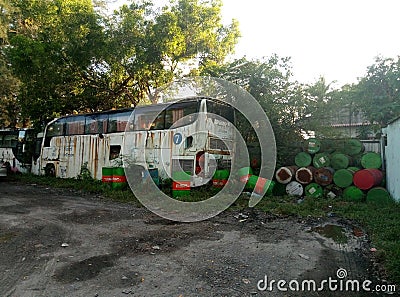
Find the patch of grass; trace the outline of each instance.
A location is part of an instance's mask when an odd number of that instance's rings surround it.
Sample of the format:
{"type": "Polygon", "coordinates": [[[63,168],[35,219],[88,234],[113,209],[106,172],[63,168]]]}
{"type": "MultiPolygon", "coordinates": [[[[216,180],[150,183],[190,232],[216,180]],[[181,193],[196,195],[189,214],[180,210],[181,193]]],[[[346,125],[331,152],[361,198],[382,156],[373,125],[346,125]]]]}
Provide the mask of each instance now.
{"type": "Polygon", "coordinates": [[[31,174],[25,174],[21,175],[13,176],[12,178],[23,182],[31,184],[35,184],[57,188],[70,189],[86,193],[98,194],[112,200],[131,203],[137,206],[142,206],[128,187],[125,189],[120,190],[118,189],[112,189],[110,185],[105,184],[98,180],[88,179],[77,179],[69,178],[65,179],[53,177],[43,176],[39,176],[31,174]]]}

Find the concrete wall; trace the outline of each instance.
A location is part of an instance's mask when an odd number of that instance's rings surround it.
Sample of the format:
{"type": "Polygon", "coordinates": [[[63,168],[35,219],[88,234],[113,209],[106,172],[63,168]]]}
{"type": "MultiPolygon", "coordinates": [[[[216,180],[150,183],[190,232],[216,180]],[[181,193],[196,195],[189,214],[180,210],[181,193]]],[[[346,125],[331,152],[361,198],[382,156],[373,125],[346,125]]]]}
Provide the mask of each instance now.
{"type": "Polygon", "coordinates": [[[385,130],[387,134],[387,145],[385,149],[386,165],[387,187],[388,190],[392,196],[396,201],[400,201],[400,118],[399,118],[389,124],[385,130]]]}

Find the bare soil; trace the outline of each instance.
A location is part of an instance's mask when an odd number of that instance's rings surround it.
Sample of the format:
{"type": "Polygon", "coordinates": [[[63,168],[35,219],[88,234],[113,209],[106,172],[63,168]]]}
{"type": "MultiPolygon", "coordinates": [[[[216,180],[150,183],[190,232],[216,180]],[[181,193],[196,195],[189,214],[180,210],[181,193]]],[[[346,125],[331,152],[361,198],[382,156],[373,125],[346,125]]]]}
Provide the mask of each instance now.
{"type": "Polygon", "coordinates": [[[146,209],[127,204],[110,201],[98,196],[11,181],[0,181],[0,296],[24,297],[29,296],[90,296],[94,297],[129,296],[339,296],[388,296],[382,293],[348,292],[332,292],[326,288],[321,292],[280,292],[275,286],[273,291],[260,291],[256,284],[267,276],[269,280],[322,280],[330,278],[338,279],[336,273],[339,268],[347,269],[347,279],[363,281],[367,279],[379,283],[371,268],[367,236],[361,228],[338,218],[330,218],[307,220],[289,217],[272,216],[258,210],[227,211],[210,220],[194,223],[177,223],[160,218],[146,209]]]}

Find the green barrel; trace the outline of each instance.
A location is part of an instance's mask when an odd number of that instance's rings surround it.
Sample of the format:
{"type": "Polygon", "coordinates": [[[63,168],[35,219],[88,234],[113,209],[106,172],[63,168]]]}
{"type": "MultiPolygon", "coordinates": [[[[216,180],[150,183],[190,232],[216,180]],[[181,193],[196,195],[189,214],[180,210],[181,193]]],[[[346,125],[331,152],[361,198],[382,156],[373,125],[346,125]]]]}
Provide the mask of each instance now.
{"type": "Polygon", "coordinates": [[[367,202],[371,202],[381,204],[386,204],[390,202],[391,202],[392,199],[389,193],[385,188],[381,187],[374,187],[367,192],[367,199],[366,197],[367,202]]]}
{"type": "Polygon", "coordinates": [[[330,166],[330,161],[329,157],[327,153],[319,153],[315,155],[313,159],[313,165],[315,168],[328,167],[330,166]]]}
{"type": "Polygon", "coordinates": [[[357,202],[363,201],[365,196],[364,192],[360,189],[355,186],[350,186],[346,188],[345,188],[343,192],[343,197],[345,200],[357,202]]]}
{"type": "Polygon", "coordinates": [[[247,183],[247,182],[249,178],[253,173],[252,168],[250,167],[244,167],[238,170],[238,175],[242,183],[247,183]]]}
{"type": "Polygon", "coordinates": [[[158,168],[151,168],[153,169],[149,169],[149,173],[152,179],[157,186],[159,186],[160,185],[159,174],[158,168]]]}
{"type": "Polygon", "coordinates": [[[341,153],[336,153],[332,155],[330,159],[330,164],[332,168],[336,170],[341,169],[345,169],[349,166],[350,162],[350,160],[349,156],[346,155],[341,153]]]}
{"type": "Polygon", "coordinates": [[[304,144],[304,150],[309,153],[312,154],[314,154],[320,151],[321,146],[321,142],[317,139],[313,138],[309,138],[311,139],[306,140],[304,144]]]}
{"type": "Polygon", "coordinates": [[[353,182],[353,174],[350,170],[344,169],[339,169],[334,173],[333,177],[334,185],[335,183],[338,187],[345,188],[349,187],[353,182]]]}
{"type": "Polygon", "coordinates": [[[370,169],[378,169],[380,168],[382,164],[382,160],[380,155],[377,153],[373,152],[369,152],[364,154],[363,154],[361,158],[361,164],[363,168],[370,169]]]}
{"type": "Polygon", "coordinates": [[[353,156],[359,154],[364,151],[364,146],[362,142],[360,140],[353,138],[351,139],[346,140],[344,145],[343,152],[348,155],[353,156]]]}
{"type": "Polygon", "coordinates": [[[111,186],[113,181],[113,167],[102,167],[102,182],[111,186]]]}
{"type": "Polygon", "coordinates": [[[213,187],[218,188],[223,188],[226,184],[228,180],[229,176],[229,170],[225,169],[221,170],[216,170],[213,176],[212,183],[213,183],[213,187]]]}
{"type": "Polygon", "coordinates": [[[272,187],[272,192],[273,196],[285,196],[286,194],[286,185],[284,184],[279,183],[275,183],[273,189],[272,187]]]}
{"type": "Polygon", "coordinates": [[[295,157],[295,164],[299,167],[306,167],[312,164],[312,159],[311,155],[306,152],[299,152],[295,157]]]}
{"type": "MultiPolygon", "coordinates": [[[[260,177],[253,175],[251,175],[248,180],[246,187],[247,188],[254,191],[256,194],[260,194],[264,192],[267,193],[272,181],[265,178],[260,177]]],[[[271,190],[272,192],[272,187],[271,190]]]]}
{"type": "Polygon", "coordinates": [[[356,167],[348,167],[347,170],[351,171],[353,174],[360,170],[360,168],[356,167]]]}
{"type": "Polygon", "coordinates": [[[315,183],[311,183],[305,187],[305,195],[311,197],[318,198],[323,196],[323,188],[319,185],[315,183]]]}
{"type": "Polygon", "coordinates": [[[127,180],[125,175],[124,168],[122,167],[114,167],[113,170],[113,177],[112,188],[115,189],[122,189],[126,188],[127,184],[127,180]]]}
{"type": "Polygon", "coordinates": [[[187,173],[183,171],[176,171],[178,172],[173,172],[172,176],[173,180],[172,189],[172,195],[174,198],[177,197],[183,197],[190,196],[190,184],[191,176],[187,173]]]}

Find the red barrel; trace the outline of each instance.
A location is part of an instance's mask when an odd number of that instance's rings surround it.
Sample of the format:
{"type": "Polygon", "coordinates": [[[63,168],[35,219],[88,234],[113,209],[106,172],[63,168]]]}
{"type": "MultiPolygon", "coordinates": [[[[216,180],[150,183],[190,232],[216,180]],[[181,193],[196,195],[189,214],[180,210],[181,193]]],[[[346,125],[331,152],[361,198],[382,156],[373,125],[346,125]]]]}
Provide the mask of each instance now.
{"type": "Polygon", "coordinates": [[[379,185],[382,181],[383,177],[383,172],[377,169],[364,169],[356,172],[353,177],[353,182],[359,189],[366,190],[370,189],[375,186],[379,185]]]}

